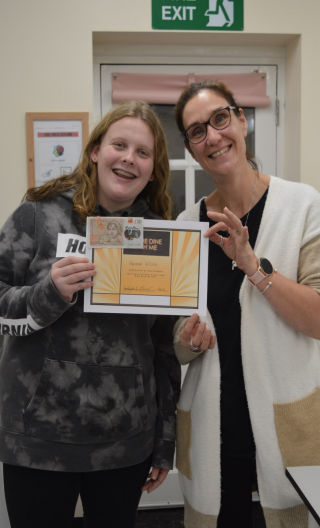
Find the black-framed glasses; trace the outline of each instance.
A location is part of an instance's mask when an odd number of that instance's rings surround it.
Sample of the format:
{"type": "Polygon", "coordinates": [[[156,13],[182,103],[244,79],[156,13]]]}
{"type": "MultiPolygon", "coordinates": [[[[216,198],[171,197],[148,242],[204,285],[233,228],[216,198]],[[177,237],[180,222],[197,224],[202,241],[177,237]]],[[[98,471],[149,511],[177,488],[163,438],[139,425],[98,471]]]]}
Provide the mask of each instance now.
{"type": "Polygon", "coordinates": [[[222,130],[228,127],[231,121],[231,111],[237,108],[233,106],[226,106],[228,107],[221,108],[215,111],[211,116],[208,121],[201,123],[197,123],[192,125],[184,131],[183,135],[190,143],[197,144],[203,141],[207,136],[207,128],[209,124],[212,127],[217,130],[222,130]]]}

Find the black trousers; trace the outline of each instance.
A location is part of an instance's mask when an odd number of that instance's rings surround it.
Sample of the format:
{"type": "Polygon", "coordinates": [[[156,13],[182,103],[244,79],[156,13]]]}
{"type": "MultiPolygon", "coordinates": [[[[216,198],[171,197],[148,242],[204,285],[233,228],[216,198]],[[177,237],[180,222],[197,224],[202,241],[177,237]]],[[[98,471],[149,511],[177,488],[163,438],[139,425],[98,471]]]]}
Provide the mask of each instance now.
{"type": "Polygon", "coordinates": [[[218,528],[252,528],[252,485],[257,483],[255,460],[227,457],[221,457],[221,506],[217,524],[218,528]]]}
{"type": "Polygon", "coordinates": [[[71,528],[78,496],[81,496],[84,513],[84,522],[85,528],[133,528],[135,524],[137,507],[141,496],[141,488],[145,482],[151,465],[152,455],[147,460],[137,465],[125,468],[97,471],[85,473],[72,473],[41,470],[3,464],[3,472],[5,496],[11,528],[71,528]]]}

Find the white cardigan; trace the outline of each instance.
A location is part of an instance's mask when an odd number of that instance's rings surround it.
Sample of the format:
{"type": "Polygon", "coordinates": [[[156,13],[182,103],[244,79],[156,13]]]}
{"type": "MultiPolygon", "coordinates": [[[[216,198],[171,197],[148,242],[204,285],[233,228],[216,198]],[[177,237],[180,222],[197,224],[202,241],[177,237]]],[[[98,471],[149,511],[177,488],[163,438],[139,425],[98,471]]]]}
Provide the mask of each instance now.
{"type": "MultiPolygon", "coordinates": [[[[320,463],[320,389],[320,350],[319,342],[295,330],[283,321],[260,292],[244,279],[240,291],[241,317],[241,347],[245,386],[256,448],[257,468],[259,492],[268,528],[297,527],[307,526],[307,516],[300,499],[285,475],[284,465],[306,465],[303,456],[304,448],[315,453],[315,465],[320,463]],[[306,443],[296,449],[291,443],[292,434],[289,426],[293,423],[294,432],[302,428],[298,436],[298,443],[306,427],[303,420],[314,422],[307,434],[306,443]],[[281,454],[275,423],[275,411],[282,433],[283,454],[281,454]]],[[[179,403],[178,448],[177,466],[180,471],[181,486],[186,502],[185,528],[202,527],[215,527],[220,508],[220,368],[217,342],[216,348],[200,354],[187,353],[184,363],[191,360],[183,386],[179,403]]],[[[255,254],[259,257],[267,257],[281,274],[296,282],[300,249],[307,243],[320,235],[320,195],[310,186],[285,181],[272,176],[255,247],[255,254]]],[[[200,202],[179,215],[179,220],[199,220],[200,202]]],[[[207,325],[214,331],[212,320],[208,312],[206,319],[207,325]]],[[[179,333],[177,329],[176,338],[178,343],[179,333]]],[[[179,345],[176,352],[179,357],[179,345]]]]}

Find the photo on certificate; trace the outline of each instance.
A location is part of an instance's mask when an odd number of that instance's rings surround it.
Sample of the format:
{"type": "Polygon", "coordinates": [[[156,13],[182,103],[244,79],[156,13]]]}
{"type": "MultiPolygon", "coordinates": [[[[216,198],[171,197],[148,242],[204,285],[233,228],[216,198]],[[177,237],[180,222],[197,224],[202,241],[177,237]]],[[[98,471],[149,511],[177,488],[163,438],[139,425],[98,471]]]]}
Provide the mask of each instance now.
{"type": "Polygon", "coordinates": [[[93,287],[85,290],[84,311],[93,312],[174,314],[181,315],[188,315],[196,312],[204,316],[206,312],[207,290],[208,256],[208,239],[203,237],[203,233],[208,229],[208,223],[144,220],[143,237],[143,245],[142,249],[134,248],[87,247],[87,256],[95,265],[97,273],[93,279],[93,287]]]}

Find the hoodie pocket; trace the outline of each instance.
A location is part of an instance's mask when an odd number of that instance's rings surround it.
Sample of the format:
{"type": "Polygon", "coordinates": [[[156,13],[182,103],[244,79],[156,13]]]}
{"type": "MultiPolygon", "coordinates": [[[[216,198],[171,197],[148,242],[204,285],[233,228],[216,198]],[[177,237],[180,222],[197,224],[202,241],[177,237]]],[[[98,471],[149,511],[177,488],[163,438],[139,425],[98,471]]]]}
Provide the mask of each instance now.
{"type": "Polygon", "coordinates": [[[319,429],[320,407],[320,390],[318,387],[314,392],[303,398],[289,403],[281,404],[274,404],[274,414],[276,430],[284,467],[318,465],[320,465],[320,438],[319,429]]]}
{"type": "Polygon", "coordinates": [[[144,428],[148,419],[147,407],[145,402],[141,368],[139,365],[128,367],[101,366],[50,360],[46,358],[39,383],[33,396],[24,412],[25,431],[27,435],[41,439],[67,443],[85,444],[90,443],[95,444],[119,440],[138,433],[144,428]]]}

